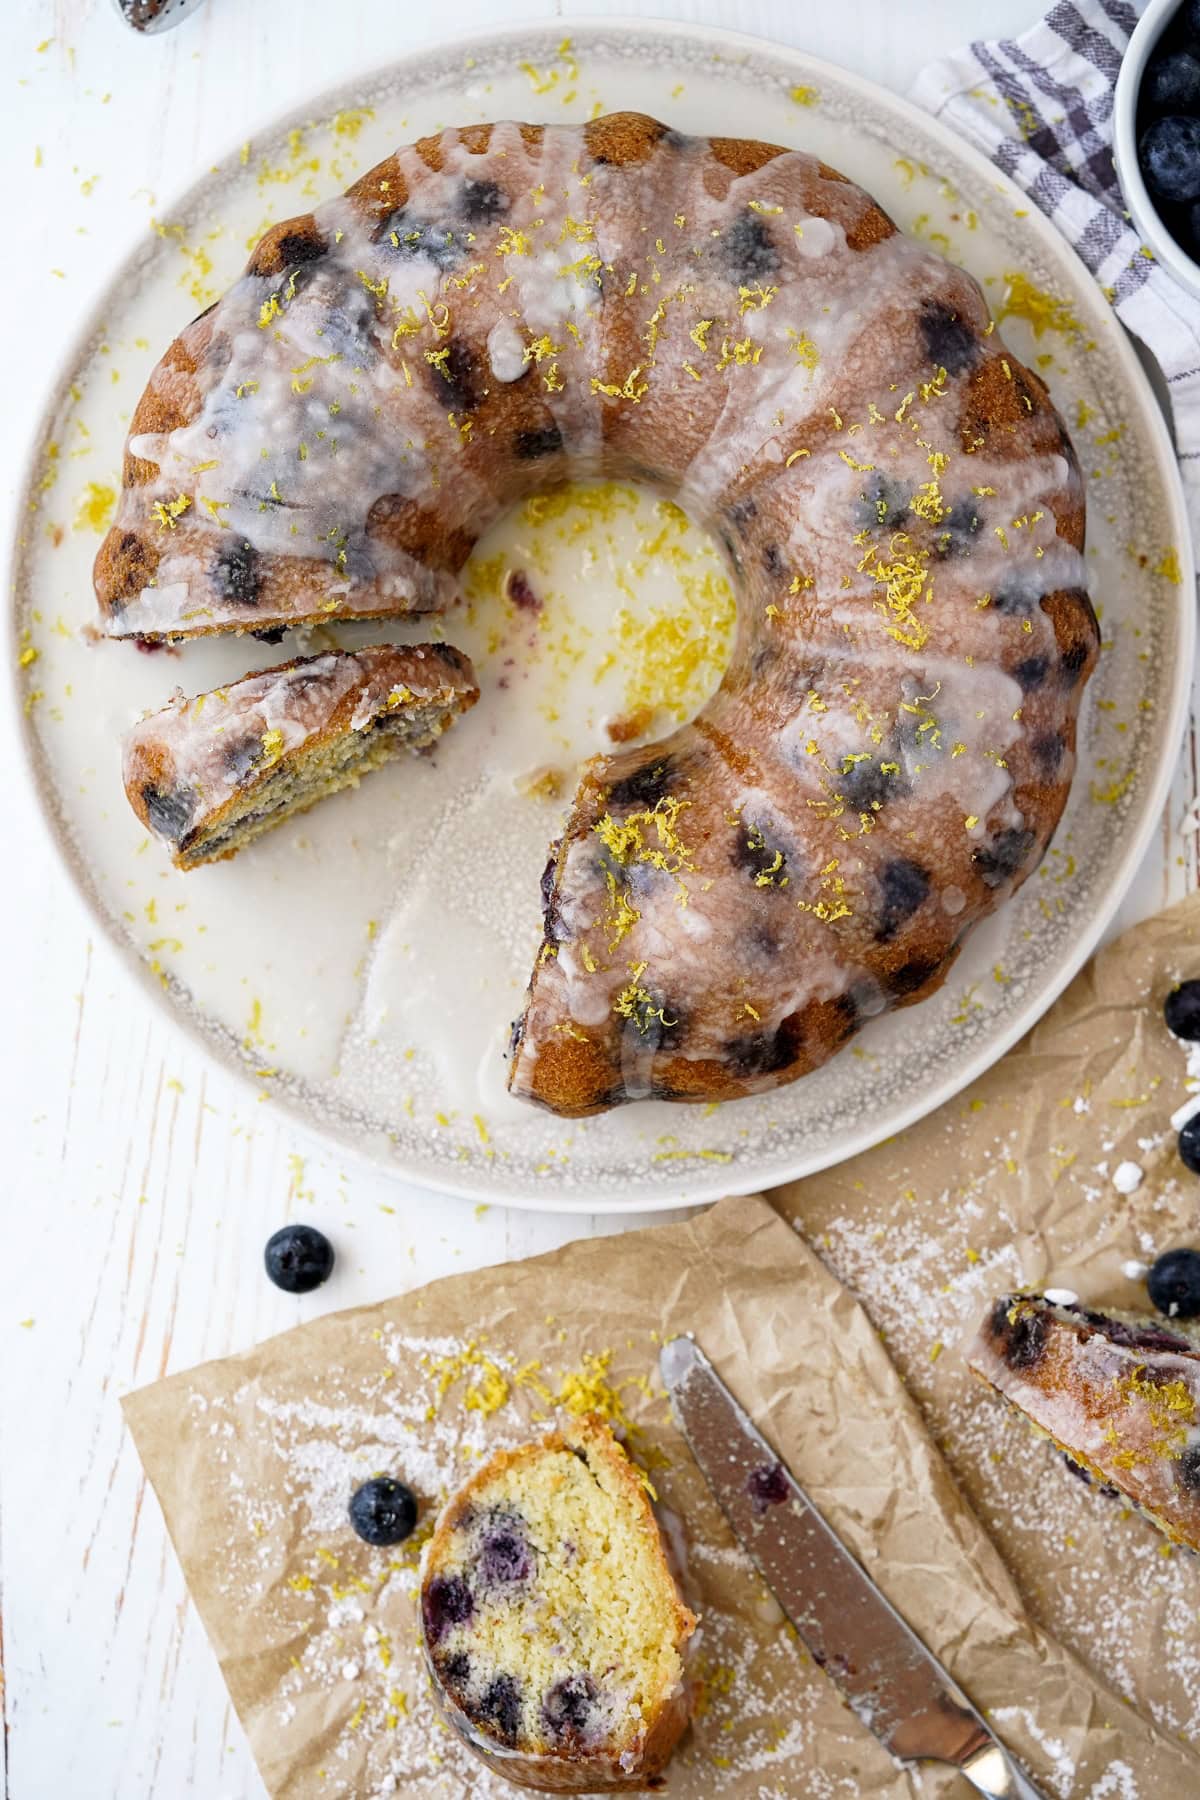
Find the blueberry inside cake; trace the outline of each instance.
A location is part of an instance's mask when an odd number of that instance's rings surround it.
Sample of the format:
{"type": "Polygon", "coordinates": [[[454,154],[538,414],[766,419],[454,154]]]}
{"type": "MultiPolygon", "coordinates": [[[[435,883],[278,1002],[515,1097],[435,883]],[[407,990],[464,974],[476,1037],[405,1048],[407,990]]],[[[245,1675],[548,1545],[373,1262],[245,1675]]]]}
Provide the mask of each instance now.
{"type": "Polygon", "coordinates": [[[996,1300],[967,1356],[971,1371],[1004,1397],[1093,1480],[1119,1491],[1174,1541],[1200,1551],[1200,1341],[1179,1327],[1052,1302],[1039,1295],[1012,1295],[996,1300]]]}
{"type": "Polygon", "coordinates": [[[385,645],[295,659],[190,699],[179,693],[166,708],[143,719],[125,738],[124,781],[130,803],[149,830],[169,847],[176,866],[184,870],[229,857],[258,836],[402,752],[427,749],[460,713],[476,703],[479,691],[468,659],[449,646],[431,644],[400,648],[385,645]]]}
{"type": "Polygon", "coordinates": [[[439,1697],[449,1720],[484,1761],[522,1785],[553,1792],[630,1791],[654,1785],[688,1719],[683,1647],[697,1623],[680,1598],[641,1477],[603,1423],[589,1419],[562,1433],[492,1458],[449,1502],[426,1551],[421,1592],[422,1638],[439,1697]]]}

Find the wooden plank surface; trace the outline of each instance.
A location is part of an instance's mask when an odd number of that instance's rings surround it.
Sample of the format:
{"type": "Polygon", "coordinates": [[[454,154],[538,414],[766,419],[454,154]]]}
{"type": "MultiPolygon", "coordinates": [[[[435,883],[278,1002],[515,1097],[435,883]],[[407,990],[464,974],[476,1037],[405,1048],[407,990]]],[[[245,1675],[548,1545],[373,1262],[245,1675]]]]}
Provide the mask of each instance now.
{"type": "MultiPolygon", "coordinates": [[[[254,1800],[262,1791],[118,1415],[120,1393],[159,1374],[245,1345],[304,1316],[381,1296],[458,1268],[504,1263],[586,1232],[617,1230],[637,1220],[565,1220],[456,1203],[345,1165],[235,1087],[146,1007],[100,940],[56,863],[30,798],[19,779],[4,790],[2,1048],[7,1177],[0,1268],[0,1663],[2,1792],[19,1800],[137,1800],[195,1794],[207,1800],[254,1800]],[[262,1278],[259,1249],[270,1231],[292,1216],[326,1223],[344,1252],[334,1281],[303,1303],[279,1294],[262,1278]]],[[[9,0],[0,19],[0,158],[9,193],[5,280],[3,490],[8,511],[32,424],[60,348],[150,216],[232,144],[315,91],[447,32],[508,21],[504,0],[459,0],[451,8],[411,8],[392,0],[213,0],[195,21],[161,39],[135,41],[100,0],[9,0]]],[[[842,0],[837,8],[783,0],[720,0],[579,8],[524,0],[525,17],[634,12],[709,22],[788,40],[899,88],[947,41],[937,0],[842,0]]],[[[1193,730],[1164,823],[1122,919],[1130,920],[1195,885],[1198,840],[1177,831],[1198,780],[1193,730]]],[[[1030,0],[964,0],[952,15],[955,38],[1020,29],[1031,18],[1030,0]]],[[[12,721],[4,717],[0,751],[13,767],[12,721]]]]}

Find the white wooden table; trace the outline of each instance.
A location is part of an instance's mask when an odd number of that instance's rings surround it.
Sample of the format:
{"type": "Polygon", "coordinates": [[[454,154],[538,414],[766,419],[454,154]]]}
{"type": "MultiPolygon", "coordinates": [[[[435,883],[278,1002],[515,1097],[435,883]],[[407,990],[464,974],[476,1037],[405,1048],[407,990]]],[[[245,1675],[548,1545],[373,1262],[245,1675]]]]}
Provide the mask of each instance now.
{"type": "MultiPolygon", "coordinates": [[[[20,776],[0,790],[4,873],[0,888],[0,1060],[6,1176],[0,1242],[0,1776],[14,1800],[259,1797],[261,1786],[120,1420],[118,1395],[163,1373],[246,1345],[305,1316],[390,1294],[451,1270],[524,1256],[580,1233],[621,1229],[636,1219],[563,1220],[454,1202],[342,1165],[211,1066],[137,995],[61,876],[20,776]],[[304,1302],[276,1293],[261,1272],[261,1246],[272,1229],[293,1216],[324,1224],[341,1250],[335,1279],[304,1302]]],[[[61,343],[155,212],[231,144],[324,87],[444,34],[510,20],[507,0],[454,0],[440,8],[383,0],[216,0],[174,33],[138,42],[121,27],[106,0],[7,0],[0,12],[0,161],[7,187],[4,270],[2,496],[7,543],[17,473],[61,343]]],[[[657,0],[657,4],[522,0],[525,16],[639,13],[702,21],[787,40],[901,89],[947,38],[1019,31],[1038,0],[838,0],[657,0]]],[[[1196,788],[1193,731],[1163,830],[1121,917],[1127,922],[1182,893],[1187,879],[1178,823],[1196,788]]],[[[11,719],[0,722],[0,768],[16,765],[11,719]]]]}

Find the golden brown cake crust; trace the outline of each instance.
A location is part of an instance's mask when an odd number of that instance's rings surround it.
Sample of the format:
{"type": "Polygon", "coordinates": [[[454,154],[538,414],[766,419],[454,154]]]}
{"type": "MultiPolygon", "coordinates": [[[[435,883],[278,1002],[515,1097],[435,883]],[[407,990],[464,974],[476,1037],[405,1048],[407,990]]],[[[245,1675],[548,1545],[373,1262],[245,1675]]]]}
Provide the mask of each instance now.
{"type": "Polygon", "coordinates": [[[675,1643],[681,1646],[696,1628],[697,1620],[679,1598],[672,1570],[640,1476],[601,1420],[585,1417],[567,1431],[549,1433],[541,1441],[497,1453],[456,1492],[444,1509],[424,1553],[422,1567],[422,1641],[437,1700],[447,1720],[482,1761],[515,1784],[550,1793],[635,1792],[657,1789],[670,1757],[690,1718],[688,1685],[681,1681],[659,1697],[632,1752],[622,1756],[574,1747],[531,1755],[506,1747],[491,1730],[472,1717],[447,1686],[445,1659],[431,1642],[427,1621],[429,1585],[443,1565],[457,1530],[470,1519],[477,1502],[505,1471],[516,1470],[549,1452],[570,1452],[603,1458],[652,1552],[659,1580],[674,1597],[672,1629],[675,1643]]]}
{"type": "Polygon", "coordinates": [[[660,743],[595,759],[586,771],[547,872],[545,931],[510,1060],[512,1092],[568,1116],[643,1098],[707,1102],[767,1091],[819,1067],[874,1015],[924,998],[943,983],[968,932],[1032,873],[1070,791],[1078,707],[1099,646],[1083,575],[1084,491],[1070,441],[1042,382],[1005,348],[974,280],[896,227],[864,191],[810,155],[751,140],[688,138],[641,114],[618,114],[580,126],[482,125],[446,131],[394,153],[338,200],[271,229],[231,293],[183,332],[153,375],[133,421],[118,517],[97,558],[97,593],[109,634],[166,638],[439,609],[456,596],[456,577],[478,534],[514,501],[582,472],[643,479],[672,491],[722,539],[738,582],[738,640],[721,687],[696,720],[660,743]]]}

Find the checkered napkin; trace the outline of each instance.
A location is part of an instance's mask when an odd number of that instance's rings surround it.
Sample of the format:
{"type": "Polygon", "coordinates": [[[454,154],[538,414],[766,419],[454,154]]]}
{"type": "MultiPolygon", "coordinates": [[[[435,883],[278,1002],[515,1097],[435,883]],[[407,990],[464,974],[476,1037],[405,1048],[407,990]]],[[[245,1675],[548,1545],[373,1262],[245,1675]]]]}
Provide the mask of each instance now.
{"type": "Polygon", "coordinates": [[[1112,117],[1115,85],[1120,62],[1138,18],[1138,8],[1121,0],[1062,0],[1020,39],[977,42],[924,69],[910,93],[915,102],[966,137],[1019,185],[1063,233],[1111,299],[1120,321],[1152,352],[1168,382],[1179,457],[1194,538],[1200,543],[1200,301],[1189,296],[1157,262],[1147,256],[1125,210],[1112,157],[1112,117]]]}

